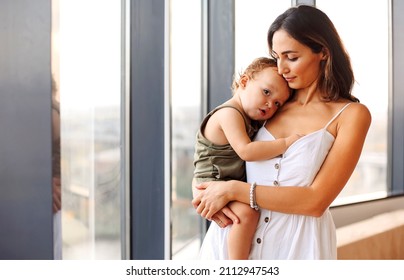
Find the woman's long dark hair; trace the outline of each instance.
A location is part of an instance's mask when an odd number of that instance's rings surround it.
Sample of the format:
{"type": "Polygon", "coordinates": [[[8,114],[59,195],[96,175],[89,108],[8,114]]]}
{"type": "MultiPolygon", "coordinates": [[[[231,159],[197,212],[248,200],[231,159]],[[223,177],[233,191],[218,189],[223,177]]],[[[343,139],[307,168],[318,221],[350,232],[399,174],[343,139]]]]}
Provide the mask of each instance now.
{"type": "Polygon", "coordinates": [[[326,60],[322,61],[322,73],[319,79],[318,86],[322,93],[324,100],[330,101],[345,98],[355,102],[360,102],[357,98],[352,95],[352,90],[354,83],[354,76],[349,55],[346,50],[334,25],[326,14],[315,7],[304,5],[294,7],[290,8],[280,15],[276,19],[269,28],[267,38],[270,51],[272,54],[272,41],[275,32],[282,29],[287,32],[290,36],[304,45],[308,46],[314,53],[319,53],[324,50],[328,54],[326,60]]]}

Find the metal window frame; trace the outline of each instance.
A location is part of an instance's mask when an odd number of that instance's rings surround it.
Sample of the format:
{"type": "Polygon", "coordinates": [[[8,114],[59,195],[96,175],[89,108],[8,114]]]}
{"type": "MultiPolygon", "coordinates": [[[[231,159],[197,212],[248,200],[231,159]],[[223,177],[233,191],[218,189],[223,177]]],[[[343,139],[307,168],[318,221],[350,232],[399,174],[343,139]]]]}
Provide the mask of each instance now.
{"type": "Polygon", "coordinates": [[[130,27],[130,116],[130,186],[131,208],[130,212],[131,232],[131,259],[141,259],[156,260],[165,258],[165,170],[164,166],[165,160],[165,132],[164,128],[165,80],[165,0],[132,0],[130,4],[130,16],[131,20],[130,27]]]}
{"type": "Polygon", "coordinates": [[[121,207],[120,211],[121,217],[121,224],[120,228],[121,232],[121,259],[130,259],[130,210],[130,154],[127,154],[130,150],[130,70],[130,0],[121,0],[121,15],[122,19],[121,24],[121,35],[122,39],[121,55],[121,71],[122,75],[121,86],[121,139],[122,143],[121,152],[121,175],[120,197],[121,207]]]}
{"type": "Polygon", "coordinates": [[[391,195],[404,195],[404,174],[403,170],[404,166],[404,129],[403,125],[404,119],[404,81],[402,78],[404,75],[404,54],[402,51],[404,48],[404,19],[400,13],[404,8],[404,2],[397,0],[390,0],[391,9],[390,7],[392,29],[391,27],[390,29],[392,33],[391,40],[392,47],[391,60],[391,85],[392,87],[389,105],[389,136],[391,136],[389,143],[390,148],[388,152],[389,155],[390,171],[389,185],[391,186],[391,195]]]}
{"type": "Polygon", "coordinates": [[[203,31],[205,40],[204,44],[207,48],[204,59],[206,62],[203,75],[204,87],[206,89],[205,98],[202,103],[207,110],[202,114],[204,115],[209,111],[227,100],[231,97],[231,85],[234,73],[235,63],[235,4],[233,0],[227,0],[215,1],[203,0],[205,8],[203,18],[207,20],[203,25],[203,31]]]}
{"type": "Polygon", "coordinates": [[[3,133],[0,139],[0,152],[1,156],[0,171],[0,237],[0,259],[24,260],[43,259],[53,259],[53,237],[52,188],[52,155],[51,70],[51,1],[41,0],[36,1],[24,0],[17,1],[9,0],[2,0],[0,4],[0,36],[1,40],[0,49],[0,89],[1,94],[0,111],[0,129],[3,133]]]}

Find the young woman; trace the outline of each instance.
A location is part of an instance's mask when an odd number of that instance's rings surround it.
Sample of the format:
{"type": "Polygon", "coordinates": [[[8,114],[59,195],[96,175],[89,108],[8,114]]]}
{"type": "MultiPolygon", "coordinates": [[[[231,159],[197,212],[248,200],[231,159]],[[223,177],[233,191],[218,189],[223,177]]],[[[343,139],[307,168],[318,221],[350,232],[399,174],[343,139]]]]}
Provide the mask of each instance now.
{"type": "Polygon", "coordinates": [[[354,77],[349,57],[334,26],[326,14],[314,7],[302,5],[288,9],[275,20],[268,30],[268,43],[271,54],[277,61],[278,71],[295,91],[292,100],[279,109],[277,114],[260,129],[254,141],[272,140],[294,134],[301,134],[305,135],[290,146],[281,157],[264,161],[246,163],[246,170],[248,183],[234,180],[225,182],[208,182],[197,185],[193,205],[201,216],[214,221],[208,231],[201,249],[201,258],[218,259],[226,259],[227,255],[222,241],[231,227],[232,220],[236,222],[236,216],[226,205],[233,200],[260,207],[261,213],[250,253],[249,259],[336,259],[336,236],[334,223],[328,207],[341,191],[351,175],[359,159],[371,120],[370,111],[351,94],[354,81],[354,77]],[[228,226],[224,232],[216,223],[228,226]]]}

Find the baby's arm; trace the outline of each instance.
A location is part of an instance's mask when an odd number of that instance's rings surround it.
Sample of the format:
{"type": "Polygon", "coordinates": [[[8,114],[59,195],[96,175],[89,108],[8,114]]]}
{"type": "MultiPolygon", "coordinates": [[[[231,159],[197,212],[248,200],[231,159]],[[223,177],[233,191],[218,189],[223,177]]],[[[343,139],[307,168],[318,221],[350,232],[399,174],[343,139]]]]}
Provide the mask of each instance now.
{"type": "Polygon", "coordinates": [[[240,158],[246,161],[254,161],[270,159],[284,153],[294,142],[304,135],[295,134],[285,138],[280,138],[270,141],[251,141],[246,130],[244,121],[241,115],[236,110],[220,110],[221,115],[226,112],[227,116],[222,115],[220,119],[220,125],[226,138],[240,158]]]}
{"type": "Polygon", "coordinates": [[[204,136],[215,144],[230,144],[240,158],[246,161],[253,161],[269,159],[284,153],[291,144],[301,137],[300,135],[292,135],[286,138],[281,138],[270,141],[251,141],[251,140],[246,130],[245,122],[241,114],[236,110],[232,108],[223,108],[220,110],[216,111],[207,124],[204,130],[204,136]]]}
{"type": "Polygon", "coordinates": [[[296,141],[304,135],[298,134],[294,134],[290,136],[285,138],[280,138],[270,141],[253,141],[246,145],[245,149],[245,156],[240,158],[246,161],[254,161],[263,160],[271,158],[278,156],[282,154],[296,141]]]}

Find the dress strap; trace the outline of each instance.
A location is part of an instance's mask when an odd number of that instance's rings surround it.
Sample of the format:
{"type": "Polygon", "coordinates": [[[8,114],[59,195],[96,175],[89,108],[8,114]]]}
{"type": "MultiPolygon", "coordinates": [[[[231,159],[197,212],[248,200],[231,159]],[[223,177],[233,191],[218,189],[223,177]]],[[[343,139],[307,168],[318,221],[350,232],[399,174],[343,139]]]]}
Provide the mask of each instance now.
{"type": "Polygon", "coordinates": [[[330,121],[326,124],[325,129],[341,114],[351,103],[347,103],[330,121]]]}

